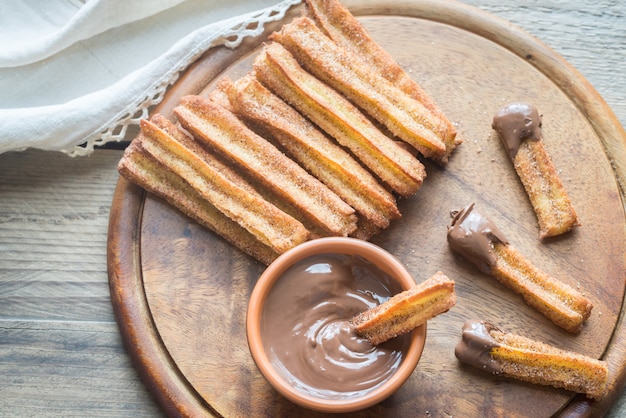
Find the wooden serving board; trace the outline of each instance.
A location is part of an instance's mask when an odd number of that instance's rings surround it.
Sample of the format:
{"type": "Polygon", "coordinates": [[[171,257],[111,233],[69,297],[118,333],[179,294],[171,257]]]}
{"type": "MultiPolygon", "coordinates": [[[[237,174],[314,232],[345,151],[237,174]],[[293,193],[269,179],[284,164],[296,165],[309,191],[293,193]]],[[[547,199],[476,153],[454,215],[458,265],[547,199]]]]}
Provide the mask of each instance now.
{"type": "MultiPolygon", "coordinates": [[[[346,2],[371,33],[434,98],[457,125],[464,140],[444,169],[427,162],[428,179],[416,196],[398,202],[404,217],[372,241],[398,256],[419,283],[440,269],[457,282],[458,304],[449,312],[429,321],[425,352],[413,375],[397,393],[384,402],[353,416],[551,416],[557,414],[580,416],[604,413],[614,402],[624,384],[626,337],[622,316],[625,285],[626,220],[620,183],[625,180],[626,134],[604,102],[579,73],[549,48],[512,25],[471,7],[452,2],[366,0],[346,2]],[[492,278],[482,274],[450,251],[445,238],[451,211],[475,201],[477,210],[493,219],[514,246],[542,270],[582,290],[594,303],[593,314],[580,334],[573,335],[559,329],[492,278]],[[498,379],[458,363],[453,354],[466,319],[489,320],[503,329],[609,361],[611,377],[609,397],[595,403],[561,390],[498,379]],[[508,158],[491,128],[492,116],[502,105],[518,100],[533,102],[543,115],[543,137],[583,223],[574,232],[548,242],[539,242],[535,215],[508,158]]],[[[264,267],[161,201],[120,178],[112,206],[108,254],[112,300],[122,334],[135,365],[165,411],[172,416],[317,416],[296,406],[274,392],[255,367],[245,339],[245,316],[249,294],[264,267]]],[[[246,73],[264,38],[246,40],[237,50],[212,49],[180,78],[158,110],[168,116],[182,94],[206,94],[223,73],[234,79],[246,73]]],[[[299,13],[298,7],[284,21],[299,13]]]]}

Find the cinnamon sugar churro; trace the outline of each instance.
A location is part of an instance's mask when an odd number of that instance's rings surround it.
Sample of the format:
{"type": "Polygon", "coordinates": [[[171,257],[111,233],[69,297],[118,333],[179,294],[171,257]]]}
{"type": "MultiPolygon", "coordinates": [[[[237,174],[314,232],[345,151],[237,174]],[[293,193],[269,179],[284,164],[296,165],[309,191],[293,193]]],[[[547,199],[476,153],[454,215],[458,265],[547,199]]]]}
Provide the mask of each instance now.
{"type": "Polygon", "coordinates": [[[425,323],[430,319],[451,309],[456,303],[456,296],[454,290],[454,281],[450,279],[442,272],[437,272],[435,275],[423,282],[412,287],[412,288],[395,295],[387,301],[356,316],[350,322],[358,335],[369,340],[372,344],[377,345],[397,336],[408,332],[425,323]]]}
{"type": "Polygon", "coordinates": [[[473,204],[453,213],[453,219],[447,236],[450,247],[476,266],[481,271],[494,277],[503,284],[522,296],[527,303],[562,328],[570,332],[577,332],[581,330],[586,319],[590,316],[593,305],[587,298],[573,288],[541,271],[509,244],[504,235],[488,218],[473,210],[473,204]]]}
{"type": "Polygon", "coordinates": [[[517,173],[529,198],[538,220],[541,239],[558,235],[566,232],[579,225],[578,218],[551,158],[542,140],[541,127],[541,118],[535,106],[523,103],[514,103],[504,107],[495,115],[492,125],[499,135],[508,152],[517,173]]]}
{"type": "MultiPolygon", "coordinates": [[[[184,184],[188,184],[204,202],[203,207],[209,204],[240,225],[262,243],[277,253],[281,253],[308,239],[309,233],[299,221],[288,215],[264,199],[248,184],[233,171],[209,155],[201,156],[186,147],[167,131],[172,132],[175,128],[166,119],[154,116],[153,121],[141,120],[141,132],[135,139],[131,148],[126,152],[120,164],[120,172],[131,174],[130,178],[139,180],[148,188],[176,203],[179,193],[168,189],[174,183],[180,183],[180,178],[184,184]],[[156,176],[160,184],[151,183],[156,176]],[[162,174],[154,171],[166,169],[162,174]],[[169,176],[169,171],[178,177],[169,176]]],[[[196,211],[190,204],[198,200],[197,195],[187,197],[191,200],[175,204],[185,212],[196,211]]],[[[211,215],[205,214],[194,214],[194,219],[211,215]]]]}
{"type": "Polygon", "coordinates": [[[245,253],[265,264],[271,263],[279,254],[263,243],[236,222],[226,216],[213,205],[202,197],[179,176],[162,166],[158,162],[142,151],[139,145],[139,140],[130,144],[127,148],[124,156],[120,161],[118,168],[123,177],[153,194],[161,198],[201,225],[217,234],[245,253]]]}
{"type": "Polygon", "coordinates": [[[341,48],[322,33],[312,20],[306,17],[300,17],[283,26],[280,31],[273,33],[270,38],[280,43],[293,54],[300,64],[310,72],[343,94],[391,132],[419,151],[423,155],[441,163],[446,160],[446,145],[441,138],[447,129],[441,121],[433,117],[423,104],[413,99],[386,79],[362,66],[348,50],[341,48]]]}
{"type": "Polygon", "coordinates": [[[163,198],[189,216],[264,263],[303,241],[323,236],[348,236],[367,240],[388,227],[392,221],[401,217],[396,199],[410,197],[418,191],[427,175],[417,152],[444,164],[457,143],[456,131],[433,101],[368,34],[346,8],[334,0],[323,2],[310,0],[306,12],[313,19],[303,16],[287,24],[266,43],[254,61],[252,71],[238,80],[218,83],[205,97],[189,96],[182,98],[174,109],[171,121],[158,114],[142,122],[141,131],[120,161],[119,172],[130,181],[163,198]],[[371,61],[367,55],[373,51],[377,57],[371,61]]]}
{"type": "Polygon", "coordinates": [[[346,236],[356,229],[356,216],[353,209],[328,188],[264,139],[251,130],[231,112],[218,104],[199,96],[187,96],[182,98],[179,105],[174,109],[174,113],[184,128],[192,133],[196,138],[238,165],[257,181],[271,191],[294,206],[308,220],[330,235],[346,236]]]}
{"type": "Polygon", "coordinates": [[[235,113],[264,130],[296,161],[319,179],[356,210],[358,214],[380,228],[387,228],[391,220],[401,217],[393,195],[381,186],[375,178],[350,155],[338,145],[327,137],[302,115],[264,87],[253,75],[250,74],[228,85],[221,86],[230,97],[235,113]]]}
{"type": "Polygon", "coordinates": [[[409,196],[415,193],[421,186],[426,175],[425,168],[418,159],[392,139],[382,133],[358,108],[336,91],[303,69],[289,52],[278,43],[270,43],[264,47],[254,63],[254,72],[259,81],[317,125],[341,145],[347,148],[368,168],[397,193],[403,196],[409,196]]]}
{"type": "Polygon", "coordinates": [[[316,24],[333,42],[349,51],[373,72],[385,78],[409,96],[423,104],[430,113],[432,118],[438,119],[446,128],[440,131],[441,138],[446,145],[446,152],[443,158],[445,163],[453,150],[463,141],[457,136],[457,131],[455,127],[427,92],[414,80],[407,73],[384,48],[374,41],[359,20],[340,2],[336,0],[305,0],[305,12],[316,24]]]}
{"type": "Polygon", "coordinates": [[[491,323],[478,321],[468,321],[463,325],[462,338],[455,350],[456,357],[461,361],[486,372],[535,384],[547,385],[583,394],[596,400],[601,399],[607,394],[608,368],[606,362],[577,353],[565,350],[515,334],[503,332],[491,323]]]}

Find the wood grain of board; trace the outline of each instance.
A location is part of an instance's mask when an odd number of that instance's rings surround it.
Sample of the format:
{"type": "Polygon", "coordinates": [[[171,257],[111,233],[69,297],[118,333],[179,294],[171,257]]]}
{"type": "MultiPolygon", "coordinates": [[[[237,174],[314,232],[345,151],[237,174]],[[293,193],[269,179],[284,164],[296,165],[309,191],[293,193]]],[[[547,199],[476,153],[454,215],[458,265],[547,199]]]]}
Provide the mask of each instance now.
{"type": "MultiPolygon", "coordinates": [[[[561,412],[580,416],[607,411],[623,387],[626,338],[621,320],[625,271],[625,218],[619,181],[625,179],[625,133],[594,89],[570,65],[538,41],[492,16],[452,2],[382,2],[372,1],[348,3],[374,37],[426,88],[458,127],[464,141],[445,168],[427,163],[428,179],[416,196],[399,202],[404,217],[372,241],[396,255],[420,282],[439,269],[456,280],[459,302],[452,311],[429,322],[427,340],[422,360],[409,380],[392,398],[354,416],[405,416],[420,410],[423,414],[462,416],[548,416],[561,412]],[[451,211],[472,202],[499,225],[514,246],[543,270],[582,290],[595,303],[592,316],[581,334],[571,335],[557,328],[492,279],[482,275],[448,249],[445,234],[451,211]],[[490,320],[508,331],[519,333],[609,361],[611,372],[611,395],[603,402],[594,403],[559,390],[496,379],[459,364],[452,354],[463,322],[471,318],[490,320]],[[543,136],[584,225],[568,235],[548,242],[539,242],[536,220],[522,188],[491,128],[491,118],[500,106],[519,99],[533,102],[543,115],[543,136]]],[[[276,394],[258,373],[247,350],[244,322],[247,298],[263,267],[163,203],[121,179],[113,201],[109,241],[109,268],[114,307],[129,350],[145,380],[167,412],[227,416],[295,415],[305,412],[276,394]]],[[[211,52],[195,65],[172,90],[159,110],[167,115],[182,94],[207,93],[222,73],[236,78],[247,71],[261,41],[256,38],[233,52],[220,49],[211,52]]]]}

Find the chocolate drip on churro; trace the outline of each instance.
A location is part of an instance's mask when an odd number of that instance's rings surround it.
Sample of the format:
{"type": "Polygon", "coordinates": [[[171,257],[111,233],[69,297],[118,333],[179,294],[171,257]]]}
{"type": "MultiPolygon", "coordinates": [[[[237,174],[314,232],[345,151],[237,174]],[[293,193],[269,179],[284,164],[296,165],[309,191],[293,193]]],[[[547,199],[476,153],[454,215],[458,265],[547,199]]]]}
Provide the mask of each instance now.
{"type": "Polygon", "coordinates": [[[541,239],[558,235],[568,231],[579,224],[578,218],[542,138],[542,121],[539,112],[533,105],[522,103],[513,103],[501,109],[494,117],[492,126],[498,133],[502,143],[506,147],[514,167],[535,211],[539,225],[541,239]]]}
{"type": "Polygon", "coordinates": [[[497,329],[493,324],[481,321],[473,321],[469,320],[464,323],[462,330],[462,338],[455,349],[455,356],[461,361],[480,369],[496,374],[500,374],[502,370],[501,364],[491,356],[491,350],[500,345],[490,334],[491,330],[497,329]]]}
{"type": "Polygon", "coordinates": [[[473,263],[479,270],[487,274],[491,273],[491,267],[495,265],[496,261],[496,256],[493,250],[493,242],[499,242],[508,245],[508,240],[492,221],[477,212],[473,211],[474,205],[473,203],[460,210],[451,212],[453,219],[451,225],[448,229],[447,239],[451,247],[469,261],[473,263]]]}
{"type": "Polygon", "coordinates": [[[500,109],[493,119],[492,127],[498,132],[503,143],[507,149],[511,159],[515,158],[521,144],[525,140],[530,140],[537,141],[541,140],[541,117],[536,107],[530,104],[522,103],[512,103],[500,109]]]}

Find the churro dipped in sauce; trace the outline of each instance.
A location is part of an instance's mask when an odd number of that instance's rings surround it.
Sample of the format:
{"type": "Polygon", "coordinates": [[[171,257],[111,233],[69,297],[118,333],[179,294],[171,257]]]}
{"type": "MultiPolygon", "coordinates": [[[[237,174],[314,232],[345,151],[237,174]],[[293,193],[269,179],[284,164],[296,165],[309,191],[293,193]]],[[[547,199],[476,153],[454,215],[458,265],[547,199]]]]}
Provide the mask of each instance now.
{"type": "Polygon", "coordinates": [[[489,373],[535,384],[546,385],[586,394],[588,398],[601,399],[606,395],[608,379],[608,368],[606,362],[575,352],[566,350],[519,335],[505,332],[489,322],[469,320],[463,325],[462,337],[455,349],[455,356],[461,361],[489,373]]]}
{"type": "Polygon", "coordinates": [[[502,143],[508,152],[514,167],[536,214],[539,227],[539,235],[541,239],[556,236],[571,230],[575,226],[581,225],[552,159],[542,139],[542,118],[535,106],[524,103],[512,103],[499,110],[493,119],[492,126],[498,133],[502,143]]]}
{"type": "Polygon", "coordinates": [[[462,330],[462,338],[455,348],[455,355],[460,361],[493,374],[499,374],[503,371],[501,364],[491,356],[491,350],[500,345],[490,334],[489,331],[496,328],[491,323],[479,321],[468,321],[464,323],[462,330]]]}
{"type": "Polygon", "coordinates": [[[522,296],[525,301],[559,326],[571,332],[579,332],[590,315],[593,305],[583,294],[569,285],[543,272],[509,244],[507,239],[491,221],[477,212],[473,211],[473,203],[461,210],[452,212],[453,219],[448,231],[447,238],[451,248],[477,267],[481,272],[491,275],[504,285],[522,296]]]}

